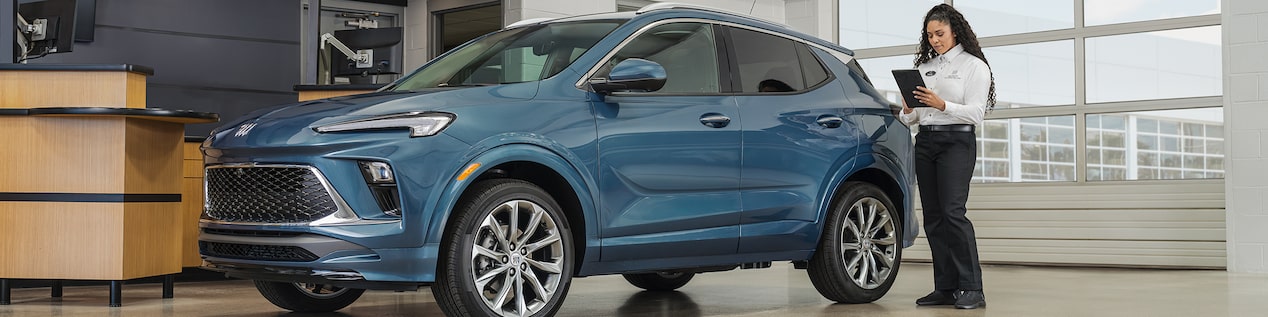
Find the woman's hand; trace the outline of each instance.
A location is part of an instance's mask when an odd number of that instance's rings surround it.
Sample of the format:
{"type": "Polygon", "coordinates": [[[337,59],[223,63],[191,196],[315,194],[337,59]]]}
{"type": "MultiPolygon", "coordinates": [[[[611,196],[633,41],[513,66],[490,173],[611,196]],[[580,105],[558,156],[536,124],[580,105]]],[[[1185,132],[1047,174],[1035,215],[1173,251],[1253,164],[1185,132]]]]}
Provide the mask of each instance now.
{"type": "Polygon", "coordinates": [[[906,99],[904,98],[899,98],[902,99],[902,107],[903,105],[902,113],[905,114],[909,114],[913,112],[915,110],[907,106],[906,99]]]}
{"type": "Polygon", "coordinates": [[[930,89],[926,87],[920,86],[914,93],[916,99],[927,105],[939,110],[940,111],[944,111],[946,107],[946,102],[930,89]]]}

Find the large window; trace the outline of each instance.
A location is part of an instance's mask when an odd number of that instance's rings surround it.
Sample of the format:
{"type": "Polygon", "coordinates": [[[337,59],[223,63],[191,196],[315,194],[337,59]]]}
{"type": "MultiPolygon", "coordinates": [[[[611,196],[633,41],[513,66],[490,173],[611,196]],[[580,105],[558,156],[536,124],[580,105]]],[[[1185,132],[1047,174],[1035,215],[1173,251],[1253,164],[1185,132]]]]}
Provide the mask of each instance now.
{"type": "Polygon", "coordinates": [[[1052,116],[985,120],[978,132],[978,161],[975,170],[974,182],[1060,181],[1076,181],[1076,148],[1073,116],[1052,116]]]}
{"type": "MultiPolygon", "coordinates": [[[[997,105],[978,129],[978,156],[974,182],[1072,182],[1199,179],[1223,178],[1225,167],[1222,98],[1223,89],[1220,2],[1216,0],[1139,0],[1135,1],[1081,0],[1008,1],[1004,0],[947,0],[964,14],[977,34],[996,81],[997,105]]],[[[907,30],[918,31],[925,11],[942,1],[868,1],[841,2],[839,42],[854,51],[861,66],[867,71],[877,89],[892,102],[900,101],[890,70],[911,67],[920,37],[907,35],[907,30]]]]}
{"type": "Polygon", "coordinates": [[[1221,108],[1191,109],[1088,115],[1087,120],[1087,172],[1089,180],[1129,180],[1222,178],[1224,174],[1223,113],[1221,108]]]}
{"type": "Polygon", "coordinates": [[[1084,2],[1084,13],[1085,25],[1099,25],[1163,19],[1205,15],[1218,15],[1221,11],[1219,0],[1133,0],[1129,1],[1113,0],[1090,0],[1084,2]]]}
{"type": "Polygon", "coordinates": [[[839,44],[852,49],[864,49],[908,44],[921,38],[924,28],[920,25],[926,10],[943,1],[921,0],[863,0],[859,1],[844,1],[840,4],[839,27],[839,44]]]}
{"type": "MultiPolygon", "coordinates": [[[[1060,1],[974,0],[955,0],[954,5],[971,20],[971,24],[976,34],[981,37],[1073,28],[1074,2],[1068,0],[1060,1]]],[[[1104,0],[1108,2],[1114,0],[1104,0]]]]}
{"type": "Polygon", "coordinates": [[[1075,79],[1074,44],[1072,40],[1056,41],[984,48],[982,52],[986,55],[997,83],[997,108],[1011,108],[1037,106],[1072,105],[1075,100],[1075,79]]]}
{"type": "Polygon", "coordinates": [[[1210,96],[1222,95],[1221,47],[1220,26],[1205,27],[1087,38],[1087,103],[1210,96]]]}

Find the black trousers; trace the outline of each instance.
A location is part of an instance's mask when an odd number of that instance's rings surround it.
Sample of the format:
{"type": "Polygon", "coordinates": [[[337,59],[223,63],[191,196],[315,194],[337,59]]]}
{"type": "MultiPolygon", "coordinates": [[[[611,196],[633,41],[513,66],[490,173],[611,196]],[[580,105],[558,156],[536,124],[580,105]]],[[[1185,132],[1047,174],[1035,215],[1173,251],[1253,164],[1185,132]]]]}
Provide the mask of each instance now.
{"type": "Polygon", "coordinates": [[[974,229],[972,224],[966,216],[966,203],[976,158],[976,140],[974,132],[922,131],[917,134],[915,145],[915,168],[923,211],[924,228],[932,255],[935,290],[982,290],[982,280],[974,229]]]}

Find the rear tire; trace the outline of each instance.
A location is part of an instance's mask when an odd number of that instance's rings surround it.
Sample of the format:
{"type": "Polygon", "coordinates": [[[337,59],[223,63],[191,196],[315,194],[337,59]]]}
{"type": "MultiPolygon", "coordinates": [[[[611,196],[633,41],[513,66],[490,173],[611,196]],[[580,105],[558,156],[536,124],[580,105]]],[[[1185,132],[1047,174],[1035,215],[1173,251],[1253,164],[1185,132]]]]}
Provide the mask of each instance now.
{"type": "Polygon", "coordinates": [[[684,286],[693,278],[696,273],[692,272],[654,272],[656,273],[623,274],[623,277],[634,286],[650,291],[670,291],[675,290],[684,286]]]}
{"type": "Polygon", "coordinates": [[[321,284],[274,282],[257,280],[253,282],[257,289],[268,301],[281,308],[302,313],[332,312],[346,307],[353,303],[364,293],[365,289],[354,289],[337,287],[321,284]]]}
{"type": "Polygon", "coordinates": [[[573,272],[573,243],[563,210],[550,195],[536,185],[516,179],[494,179],[473,184],[457,204],[441,245],[436,284],[432,289],[438,304],[446,316],[552,316],[559,309],[568,290],[573,272]]]}
{"type": "Polygon", "coordinates": [[[835,200],[815,253],[808,263],[807,272],[813,285],[825,298],[841,303],[867,303],[875,301],[886,294],[896,278],[900,264],[902,247],[900,243],[901,229],[899,214],[883,191],[874,185],[862,182],[848,182],[843,185],[840,197],[835,200]]]}

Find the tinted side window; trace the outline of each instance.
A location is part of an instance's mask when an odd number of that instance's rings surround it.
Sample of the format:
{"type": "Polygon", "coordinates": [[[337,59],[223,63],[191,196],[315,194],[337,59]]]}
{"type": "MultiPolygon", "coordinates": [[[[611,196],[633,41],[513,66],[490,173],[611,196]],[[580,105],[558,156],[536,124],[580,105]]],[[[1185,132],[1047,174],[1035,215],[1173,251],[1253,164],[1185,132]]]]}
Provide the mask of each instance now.
{"type": "Polygon", "coordinates": [[[667,80],[663,88],[654,93],[680,94],[715,93],[719,92],[719,75],[714,32],[711,24],[695,23],[670,23],[654,27],[639,35],[620,50],[604,67],[599,73],[601,77],[606,77],[612,66],[628,58],[641,58],[656,62],[663,66],[667,73],[667,80]]]}
{"type": "Polygon", "coordinates": [[[806,86],[794,41],[788,39],[759,32],[736,28],[730,28],[735,57],[739,68],[740,76],[741,91],[746,93],[767,92],[783,92],[803,90],[806,86]]]}
{"type": "Polygon", "coordinates": [[[801,43],[797,43],[796,46],[805,81],[807,87],[812,87],[817,85],[827,79],[828,79],[828,72],[815,56],[814,56],[807,45],[801,43]]]}

